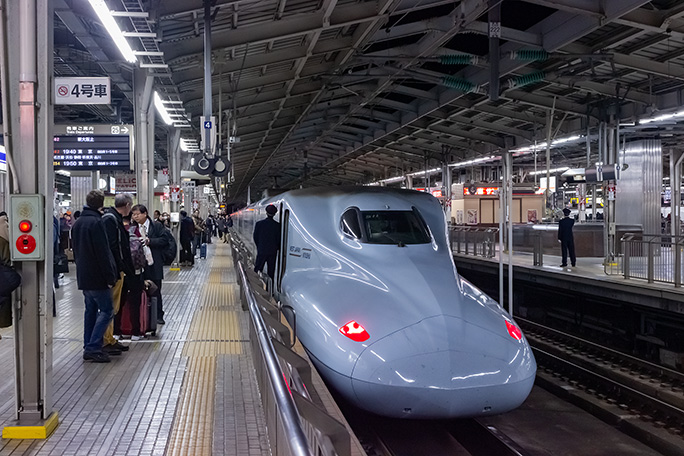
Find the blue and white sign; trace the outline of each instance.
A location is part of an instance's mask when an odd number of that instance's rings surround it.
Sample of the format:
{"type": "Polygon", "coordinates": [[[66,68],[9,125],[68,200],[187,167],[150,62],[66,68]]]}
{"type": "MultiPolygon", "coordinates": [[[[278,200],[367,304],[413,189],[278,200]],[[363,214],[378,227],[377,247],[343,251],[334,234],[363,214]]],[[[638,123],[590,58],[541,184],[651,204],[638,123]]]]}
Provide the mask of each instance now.
{"type": "Polygon", "coordinates": [[[6,157],[6,153],[4,145],[0,145],[0,171],[6,172],[7,170],[6,157]]]}
{"type": "Polygon", "coordinates": [[[205,121],[204,124],[204,129],[206,129],[210,130],[212,127],[212,122],[210,121],[205,121]]]}

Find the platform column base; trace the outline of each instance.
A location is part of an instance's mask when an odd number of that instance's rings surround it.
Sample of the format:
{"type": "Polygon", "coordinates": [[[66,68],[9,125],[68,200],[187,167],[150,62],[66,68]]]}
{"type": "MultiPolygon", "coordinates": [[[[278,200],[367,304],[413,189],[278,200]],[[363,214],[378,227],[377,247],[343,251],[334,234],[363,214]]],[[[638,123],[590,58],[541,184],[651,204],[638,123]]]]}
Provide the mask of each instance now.
{"type": "Polygon", "coordinates": [[[58,414],[55,410],[46,420],[41,420],[33,425],[29,425],[7,426],[3,428],[2,435],[2,439],[47,439],[52,434],[59,424],[58,414]]]}

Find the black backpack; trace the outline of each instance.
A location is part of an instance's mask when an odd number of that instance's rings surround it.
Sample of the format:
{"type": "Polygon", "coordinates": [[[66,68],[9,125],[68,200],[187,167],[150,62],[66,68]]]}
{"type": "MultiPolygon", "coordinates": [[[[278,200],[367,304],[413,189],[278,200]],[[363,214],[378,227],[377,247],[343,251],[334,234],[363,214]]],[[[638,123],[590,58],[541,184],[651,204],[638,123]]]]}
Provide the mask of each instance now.
{"type": "Polygon", "coordinates": [[[177,248],[176,240],[171,232],[168,228],[164,227],[163,229],[162,236],[167,242],[166,246],[162,251],[162,255],[163,261],[165,265],[171,265],[176,258],[177,248]]]}

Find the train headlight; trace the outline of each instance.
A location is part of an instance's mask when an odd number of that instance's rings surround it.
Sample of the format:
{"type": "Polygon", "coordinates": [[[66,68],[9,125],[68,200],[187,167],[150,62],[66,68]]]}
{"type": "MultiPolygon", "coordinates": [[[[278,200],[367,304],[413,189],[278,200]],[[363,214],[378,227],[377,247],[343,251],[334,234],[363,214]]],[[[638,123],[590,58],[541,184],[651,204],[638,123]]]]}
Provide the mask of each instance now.
{"type": "Polygon", "coordinates": [[[509,322],[510,321],[505,321],[508,332],[510,336],[517,340],[521,340],[522,338],[522,333],[520,329],[515,325],[509,322]]]}
{"type": "Polygon", "coordinates": [[[358,342],[364,342],[370,338],[369,334],[362,325],[353,320],[339,328],[340,332],[352,340],[358,342]]]}

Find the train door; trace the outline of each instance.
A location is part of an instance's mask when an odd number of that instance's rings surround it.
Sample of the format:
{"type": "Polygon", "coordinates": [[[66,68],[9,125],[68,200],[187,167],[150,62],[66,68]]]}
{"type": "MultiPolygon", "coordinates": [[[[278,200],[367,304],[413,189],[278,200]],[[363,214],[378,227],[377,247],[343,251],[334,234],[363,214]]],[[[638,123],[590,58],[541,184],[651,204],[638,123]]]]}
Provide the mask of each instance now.
{"type": "MultiPolygon", "coordinates": [[[[281,239],[279,263],[279,268],[276,275],[276,290],[279,294],[281,291],[282,280],[287,264],[288,241],[289,223],[290,210],[286,210],[282,213],[281,228],[281,239]]],[[[282,203],[281,205],[281,212],[282,210],[282,203]]]]}

